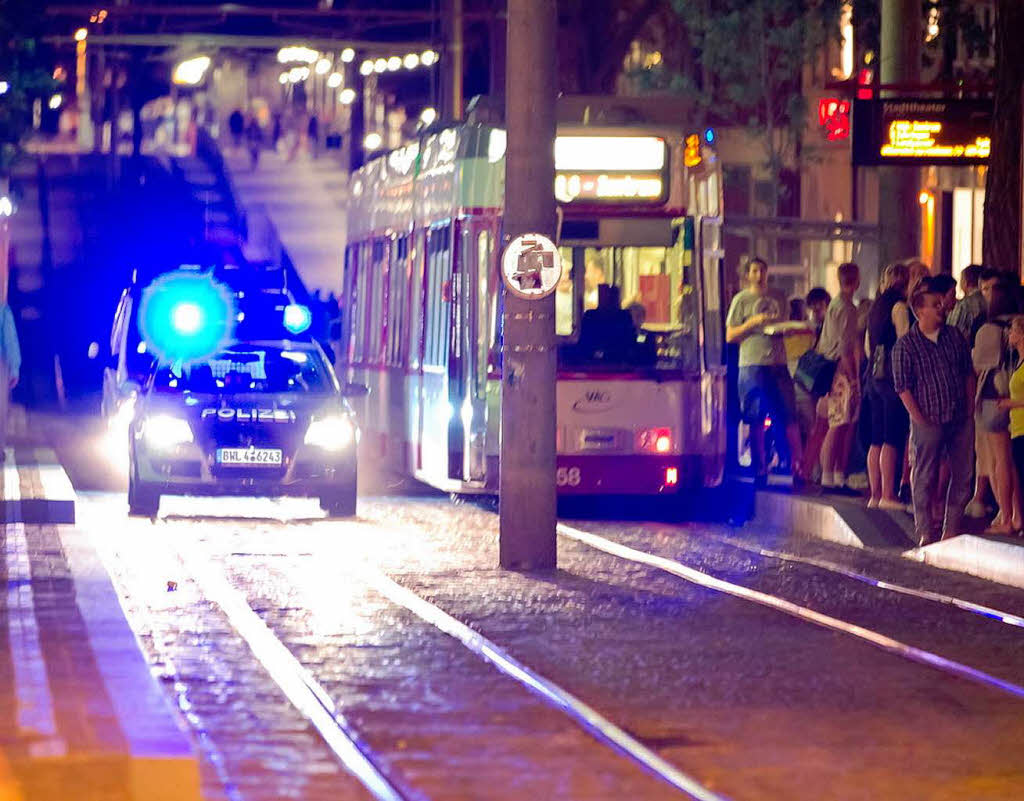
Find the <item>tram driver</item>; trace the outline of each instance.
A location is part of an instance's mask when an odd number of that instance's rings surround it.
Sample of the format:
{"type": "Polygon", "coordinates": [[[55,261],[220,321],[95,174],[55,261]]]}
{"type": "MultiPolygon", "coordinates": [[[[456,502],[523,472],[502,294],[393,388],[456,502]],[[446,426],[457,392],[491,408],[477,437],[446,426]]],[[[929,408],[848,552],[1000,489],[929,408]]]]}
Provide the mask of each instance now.
{"type": "Polygon", "coordinates": [[[617,286],[606,284],[598,284],[597,289],[598,300],[596,308],[586,310],[582,318],[579,345],[579,352],[585,360],[625,363],[630,361],[637,341],[637,331],[632,314],[620,306],[620,291],[617,286]]]}

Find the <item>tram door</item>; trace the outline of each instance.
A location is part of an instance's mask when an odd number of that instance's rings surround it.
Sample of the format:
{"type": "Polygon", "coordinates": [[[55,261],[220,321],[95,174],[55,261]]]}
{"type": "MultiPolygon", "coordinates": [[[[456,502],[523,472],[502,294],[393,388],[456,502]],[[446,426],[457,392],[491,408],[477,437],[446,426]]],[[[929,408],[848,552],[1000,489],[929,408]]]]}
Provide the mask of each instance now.
{"type": "Polygon", "coordinates": [[[488,223],[465,218],[459,223],[452,281],[452,330],[449,359],[449,401],[452,412],[449,424],[449,477],[471,485],[484,483],[486,464],[487,403],[486,388],[489,347],[488,283],[494,234],[488,223]]]}

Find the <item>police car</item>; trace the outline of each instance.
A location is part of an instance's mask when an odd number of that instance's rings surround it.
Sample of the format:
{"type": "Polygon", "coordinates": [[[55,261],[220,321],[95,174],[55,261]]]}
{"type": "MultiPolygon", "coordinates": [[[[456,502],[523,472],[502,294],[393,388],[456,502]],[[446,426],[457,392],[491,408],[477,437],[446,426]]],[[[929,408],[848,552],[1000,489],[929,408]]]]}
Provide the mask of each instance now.
{"type": "MultiPolygon", "coordinates": [[[[293,495],[318,497],[321,507],[331,516],[351,516],[356,512],[357,465],[356,452],[358,432],[354,416],[320,345],[306,341],[274,340],[235,342],[208,358],[190,363],[157,363],[138,395],[129,429],[129,510],[132,515],[156,516],[161,495],[293,495]]],[[[348,387],[348,395],[366,390],[362,387],[348,387]]]]}

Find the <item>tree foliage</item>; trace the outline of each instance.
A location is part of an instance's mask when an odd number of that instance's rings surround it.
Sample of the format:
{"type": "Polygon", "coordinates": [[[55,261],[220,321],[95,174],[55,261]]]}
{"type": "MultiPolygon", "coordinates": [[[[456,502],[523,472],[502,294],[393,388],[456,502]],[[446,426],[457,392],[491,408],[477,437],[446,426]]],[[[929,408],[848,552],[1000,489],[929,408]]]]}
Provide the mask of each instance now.
{"type": "Polygon", "coordinates": [[[614,92],[615,82],[631,44],[658,13],[670,9],[670,0],[558,0],[563,46],[559,53],[560,63],[561,90],[570,93],[597,94],[610,94],[614,92]]]}
{"type": "Polygon", "coordinates": [[[21,142],[32,126],[32,106],[35,100],[52,93],[56,85],[51,76],[46,52],[41,43],[43,25],[42,4],[35,0],[0,0],[0,81],[5,81],[9,88],[0,97],[0,175],[7,174],[20,151],[21,142]]]}
{"type": "Polygon", "coordinates": [[[672,0],[672,9],[681,34],[682,50],[649,78],[650,87],[666,89],[692,97],[709,122],[743,126],[763,145],[766,166],[774,177],[799,160],[807,110],[802,78],[808,66],[814,63],[826,41],[829,31],[836,31],[841,0],[672,0]]]}

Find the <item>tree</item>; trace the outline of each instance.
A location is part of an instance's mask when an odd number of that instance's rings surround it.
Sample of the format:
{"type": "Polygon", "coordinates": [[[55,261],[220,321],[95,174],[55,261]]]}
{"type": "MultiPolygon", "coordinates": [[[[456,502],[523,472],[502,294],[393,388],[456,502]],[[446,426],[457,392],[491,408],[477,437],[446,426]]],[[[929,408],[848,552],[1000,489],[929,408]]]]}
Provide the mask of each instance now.
{"type": "Polygon", "coordinates": [[[983,239],[983,259],[985,263],[999,269],[1017,272],[1020,267],[1019,245],[1021,218],[1021,157],[1022,113],[1021,88],[1024,84],[1024,51],[1017,37],[1024,28],[1024,5],[1018,0],[998,0],[996,7],[995,46],[995,81],[992,144],[986,176],[983,239]]]}
{"type": "Polygon", "coordinates": [[[7,90],[0,97],[0,177],[7,177],[14,162],[20,153],[22,140],[32,125],[32,105],[36,99],[51,94],[55,87],[41,45],[42,20],[41,5],[37,0],[0,0],[0,81],[6,82],[7,90]]]}
{"type": "Polygon", "coordinates": [[[568,93],[597,94],[612,94],[625,57],[632,43],[657,14],[671,9],[670,0],[560,0],[561,34],[568,44],[559,53],[562,90],[568,93]]]}
{"type": "Polygon", "coordinates": [[[781,178],[786,169],[800,162],[807,109],[801,79],[807,66],[814,63],[826,41],[827,31],[836,29],[840,0],[671,0],[683,48],[659,70],[649,72],[648,86],[685,94],[693,99],[708,121],[746,127],[752,136],[763,145],[766,166],[777,188],[785,185],[781,178]]]}

